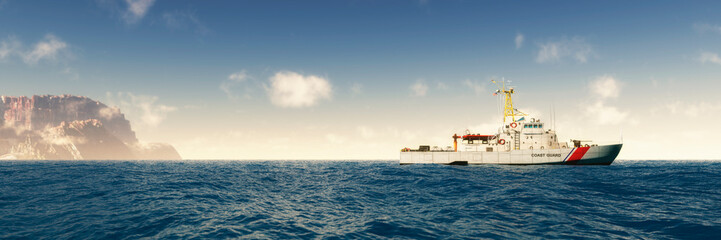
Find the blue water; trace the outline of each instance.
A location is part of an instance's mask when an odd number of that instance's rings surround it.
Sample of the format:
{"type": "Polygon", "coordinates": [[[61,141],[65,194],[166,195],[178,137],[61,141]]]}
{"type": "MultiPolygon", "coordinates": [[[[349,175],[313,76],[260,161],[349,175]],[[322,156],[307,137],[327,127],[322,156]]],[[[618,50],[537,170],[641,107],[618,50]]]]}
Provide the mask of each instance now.
{"type": "Polygon", "coordinates": [[[182,161],[178,162],[148,161],[30,161],[0,161],[0,239],[29,238],[70,239],[100,238],[111,239],[162,238],[238,238],[304,239],[389,238],[430,239],[445,238],[597,238],[680,238],[721,239],[721,162],[663,161],[618,161],[610,166],[461,166],[419,165],[401,166],[392,161],[353,162],[339,161],[269,161],[265,162],[225,161],[182,161]]]}

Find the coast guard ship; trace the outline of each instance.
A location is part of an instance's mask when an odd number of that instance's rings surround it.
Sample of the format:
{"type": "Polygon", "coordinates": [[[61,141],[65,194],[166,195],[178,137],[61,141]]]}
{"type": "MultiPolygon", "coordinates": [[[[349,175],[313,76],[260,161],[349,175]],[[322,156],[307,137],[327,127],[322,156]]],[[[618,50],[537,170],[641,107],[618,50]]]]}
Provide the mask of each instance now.
{"type": "Polygon", "coordinates": [[[436,146],[432,149],[426,145],[421,145],[418,149],[402,148],[400,155],[400,164],[431,163],[453,165],[486,164],[527,165],[536,164],[562,164],[585,165],[610,165],[618,155],[622,147],[622,143],[605,145],[594,144],[588,140],[571,140],[571,146],[568,142],[559,143],[555,130],[548,128],[543,121],[534,118],[526,119],[527,115],[513,108],[512,95],[514,91],[513,87],[506,88],[505,80],[501,85],[493,81],[499,88],[493,95],[505,95],[504,118],[503,124],[499,129],[498,133],[489,135],[477,134],[471,134],[467,129],[464,135],[453,134],[453,148],[440,149],[436,146]]]}

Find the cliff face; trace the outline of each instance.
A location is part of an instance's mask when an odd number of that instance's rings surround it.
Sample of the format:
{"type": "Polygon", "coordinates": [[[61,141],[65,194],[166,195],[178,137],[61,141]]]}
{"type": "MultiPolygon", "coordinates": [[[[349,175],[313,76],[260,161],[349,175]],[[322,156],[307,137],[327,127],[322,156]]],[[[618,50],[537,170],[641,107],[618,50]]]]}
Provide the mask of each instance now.
{"type": "Polygon", "coordinates": [[[24,96],[18,97],[1,96],[2,106],[0,106],[0,110],[3,110],[3,119],[5,123],[15,127],[19,127],[31,130],[41,130],[47,127],[57,126],[62,122],[69,122],[79,120],[94,119],[98,119],[102,121],[105,128],[122,141],[131,144],[138,141],[129,123],[124,116],[117,108],[111,108],[102,103],[90,99],[86,97],[69,95],[36,95],[29,98],[24,96]]]}
{"type": "Polygon", "coordinates": [[[129,123],[119,109],[109,107],[104,104],[86,97],[67,95],[56,96],[50,95],[36,96],[30,97],[0,97],[0,113],[2,113],[0,132],[0,158],[9,159],[99,159],[180,159],[179,154],[171,145],[157,143],[145,144],[139,143],[129,123]]]}

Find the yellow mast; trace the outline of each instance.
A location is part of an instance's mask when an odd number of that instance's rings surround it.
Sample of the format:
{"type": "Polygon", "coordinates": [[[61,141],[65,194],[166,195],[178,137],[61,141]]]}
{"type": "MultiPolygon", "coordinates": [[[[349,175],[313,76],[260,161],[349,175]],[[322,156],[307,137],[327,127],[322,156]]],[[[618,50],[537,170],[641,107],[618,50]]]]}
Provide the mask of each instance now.
{"type": "Polygon", "coordinates": [[[503,114],[504,114],[503,121],[505,125],[507,117],[510,117],[514,123],[516,121],[515,116],[527,116],[527,114],[521,112],[513,108],[512,95],[514,93],[514,89],[515,88],[511,87],[507,89],[504,81],[500,85],[494,80],[491,81],[496,84],[500,88],[496,90],[494,95],[501,94],[505,94],[505,104],[503,114]]]}

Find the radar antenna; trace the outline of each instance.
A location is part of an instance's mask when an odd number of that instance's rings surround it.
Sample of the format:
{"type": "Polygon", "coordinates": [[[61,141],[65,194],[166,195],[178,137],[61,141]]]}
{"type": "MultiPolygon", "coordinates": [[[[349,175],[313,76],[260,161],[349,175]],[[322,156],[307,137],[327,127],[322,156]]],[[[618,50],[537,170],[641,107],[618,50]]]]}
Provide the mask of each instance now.
{"type": "Polygon", "coordinates": [[[494,95],[503,94],[505,95],[505,104],[503,114],[504,114],[503,121],[505,125],[506,119],[510,117],[513,122],[517,121],[516,120],[516,116],[520,117],[524,116],[528,116],[528,115],[514,108],[513,109],[512,94],[515,92],[513,87],[506,88],[506,81],[502,80],[501,84],[500,84],[494,80],[490,80],[498,86],[498,89],[494,93],[494,95]]]}

